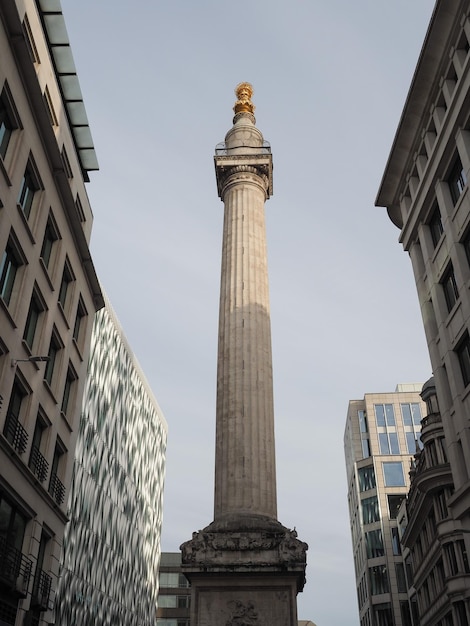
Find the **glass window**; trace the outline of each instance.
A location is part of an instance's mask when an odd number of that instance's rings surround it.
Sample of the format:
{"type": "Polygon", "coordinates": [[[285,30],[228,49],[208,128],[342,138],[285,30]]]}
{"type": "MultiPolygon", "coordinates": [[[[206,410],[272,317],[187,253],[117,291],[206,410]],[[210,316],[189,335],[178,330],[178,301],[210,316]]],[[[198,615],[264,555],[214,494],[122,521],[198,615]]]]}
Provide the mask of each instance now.
{"type": "Polygon", "coordinates": [[[41,252],[41,257],[43,261],[46,268],[48,268],[51,260],[52,252],[54,244],[59,238],[57,231],[50,216],[47,222],[42,245],[41,252]]]}
{"type": "Polygon", "coordinates": [[[392,404],[378,404],[374,406],[377,426],[395,426],[395,419],[394,412],[392,404]]]}
{"type": "Polygon", "coordinates": [[[382,531],[379,529],[364,533],[365,537],[367,554],[367,558],[374,558],[384,556],[384,548],[382,535],[382,531]]]}
{"type": "Polygon", "coordinates": [[[29,167],[28,166],[23,177],[18,196],[17,202],[24,214],[27,219],[28,219],[30,215],[33,202],[34,195],[39,187],[35,180],[29,167]]]}
{"type": "Polygon", "coordinates": [[[401,554],[401,547],[399,535],[399,531],[397,527],[391,527],[392,552],[394,556],[400,556],[401,554]]]}
{"type": "Polygon", "coordinates": [[[382,462],[383,467],[384,481],[386,487],[398,486],[405,486],[405,480],[403,468],[403,463],[400,461],[396,461],[392,462],[382,462]]]}
{"type": "Polygon", "coordinates": [[[459,297],[459,292],[458,290],[452,263],[449,264],[442,278],[441,283],[443,288],[448,312],[452,310],[456,303],[459,297]]]}
{"type": "Polygon", "coordinates": [[[444,545],[444,551],[447,556],[447,560],[451,576],[452,575],[456,575],[458,572],[458,566],[455,552],[454,543],[448,543],[444,545]]]}
{"type": "Polygon", "coordinates": [[[380,451],[382,455],[386,455],[390,454],[390,447],[389,443],[388,434],[386,433],[379,433],[379,437],[380,451]]]}
{"type": "Polygon", "coordinates": [[[368,432],[367,419],[365,412],[366,411],[360,410],[358,412],[359,423],[360,425],[360,432],[362,433],[366,433],[368,432]]]}
{"type": "Polygon", "coordinates": [[[168,587],[172,588],[175,587],[179,587],[179,577],[178,573],[164,572],[160,572],[159,578],[160,582],[160,587],[168,587]]]}
{"type": "Polygon", "coordinates": [[[76,374],[73,370],[70,364],[67,372],[62,401],[61,409],[62,413],[67,414],[68,407],[71,399],[73,395],[74,384],[77,378],[76,374]]]}
{"type": "MultiPolygon", "coordinates": [[[[464,385],[467,386],[470,382],[470,341],[468,333],[465,333],[462,339],[458,345],[456,349],[456,353],[458,357],[464,385]]],[[[1,292],[1,281],[0,283],[0,294],[1,292]]]]}
{"type": "Polygon", "coordinates": [[[467,183],[466,174],[462,166],[461,159],[457,157],[449,173],[447,181],[448,182],[451,195],[454,205],[455,205],[463,191],[467,183]]]}
{"type": "Polygon", "coordinates": [[[159,594],[158,599],[158,606],[164,608],[176,608],[177,606],[177,596],[173,595],[159,594]]]}
{"type": "Polygon", "coordinates": [[[10,104],[5,86],[0,97],[0,155],[3,160],[5,158],[10,139],[13,131],[17,126],[13,117],[10,104]]]}
{"type": "Polygon", "coordinates": [[[64,310],[66,305],[68,289],[70,284],[73,280],[73,276],[70,268],[67,262],[64,267],[63,276],[62,274],[62,279],[59,291],[58,301],[64,310]]]}
{"type": "Polygon", "coordinates": [[[406,593],[407,591],[407,587],[405,575],[404,567],[403,563],[396,563],[395,565],[397,582],[398,592],[401,593],[406,593]]]}
{"type": "Polygon", "coordinates": [[[405,426],[418,425],[418,427],[421,423],[422,416],[421,415],[421,408],[419,403],[402,403],[401,407],[403,422],[405,426]]]}
{"type": "Polygon", "coordinates": [[[431,216],[429,222],[429,226],[431,234],[432,241],[435,249],[443,233],[443,228],[442,224],[441,215],[438,207],[436,207],[431,216]]]}
{"type": "Polygon", "coordinates": [[[32,349],[37,326],[39,318],[44,309],[40,299],[37,292],[33,292],[23,335],[23,339],[26,343],[30,349],[32,349]]]}
{"type": "Polygon", "coordinates": [[[48,361],[45,368],[44,379],[51,387],[56,361],[59,353],[62,348],[62,345],[57,336],[55,332],[54,332],[51,339],[48,355],[48,361]]]}
{"type": "Polygon", "coordinates": [[[417,440],[415,436],[414,432],[406,432],[407,449],[410,454],[414,455],[416,452],[417,444],[417,440]]]}
{"type": "Polygon", "coordinates": [[[388,494],[387,497],[389,509],[389,515],[390,519],[396,519],[402,502],[405,497],[405,494],[388,494]]]}
{"type": "Polygon", "coordinates": [[[18,270],[22,263],[16,251],[13,246],[11,241],[9,241],[3,254],[0,260],[0,296],[8,306],[10,302],[16,275],[18,270]]]}
{"type": "Polygon", "coordinates": [[[376,487],[375,473],[374,468],[371,464],[370,466],[363,467],[358,469],[358,476],[360,491],[366,491],[376,487]]]}
{"type": "Polygon", "coordinates": [[[380,520],[379,506],[377,496],[372,497],[361,500],[362,507],[363,524],[369,524],[380,520]]]}
{"type": "Polygon", "coordinates": [[[365,438],[367,439],[362,439],[362,448],[363,458],[367,458],[371,456],[370,445],[369,439],[365,438]]]}
{"type": "Polygon", "coordinates": [[[388,574],[387,569],[385,565],[381,565],[369,568],[369,572],[371,588],[371,595],[377,595],[389,592],[389,585],[388,574]]]}

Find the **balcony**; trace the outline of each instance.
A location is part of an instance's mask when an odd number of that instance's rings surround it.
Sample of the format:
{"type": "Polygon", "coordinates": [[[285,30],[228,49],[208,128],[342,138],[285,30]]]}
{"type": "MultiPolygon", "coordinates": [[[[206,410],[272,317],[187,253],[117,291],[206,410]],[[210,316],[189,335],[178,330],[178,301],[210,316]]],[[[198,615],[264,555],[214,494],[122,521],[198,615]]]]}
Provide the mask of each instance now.
{"type": "Polygon", "coordinates": [[[60,506],[64,502],[65,496],[65,487],[56,474],[52,474],[51,477],[49,487],[49,493],[54,499],[56,503],[60,506]]]}
{"type": "Polygon", "coordinates": [[[37,568],[34,579],[31,603],[32,607],[38,608],[42,611],[48,610],[49,606],[49,600],[51,589],[52,579],[43,569],[37,568]]]}
{"type": "Polygon", "coordinates": [[[20,454],[24,453],[27,447],[28,435],[27,431],[23,427],[13,413],[9,413],[5,425],[3,434],[15,450],[20,454]]]}
{"type": "Polygon", "coordinates": [[[22,597],[26,597],[32,568],[32,562],[10,543],[4,537],[0,537],[0,582],[5,584],[17,594],[22,597]]]}
{"type": "Polygon", "coordinates": [[[34,474],[40,482],[44,482],[47,476],[49,465],[45,458],[36,446],[33,446],[31,450],[31,454],[29,462],[29,467],[34,474]]]}

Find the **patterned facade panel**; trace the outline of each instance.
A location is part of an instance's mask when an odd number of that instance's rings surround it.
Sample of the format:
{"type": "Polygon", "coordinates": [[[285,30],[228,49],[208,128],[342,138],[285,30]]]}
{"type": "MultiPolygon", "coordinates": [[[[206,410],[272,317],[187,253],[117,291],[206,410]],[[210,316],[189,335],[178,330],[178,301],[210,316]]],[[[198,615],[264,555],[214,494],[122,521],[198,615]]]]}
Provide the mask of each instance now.
{"type": "Polygon", "coordinates": [[[109,306],[98,313],[95,318],[87,379],[83,403],[71,491],[68,505],[70,520],[65,533],[61,572],[56,605],[56,622],[64,626],[80,626],[92,623],[97,626],[116,624],[123,626],[149,626],[154,624],[156,616],[166,441],[166,423],[156,402],[111,310],[109,306]]]}

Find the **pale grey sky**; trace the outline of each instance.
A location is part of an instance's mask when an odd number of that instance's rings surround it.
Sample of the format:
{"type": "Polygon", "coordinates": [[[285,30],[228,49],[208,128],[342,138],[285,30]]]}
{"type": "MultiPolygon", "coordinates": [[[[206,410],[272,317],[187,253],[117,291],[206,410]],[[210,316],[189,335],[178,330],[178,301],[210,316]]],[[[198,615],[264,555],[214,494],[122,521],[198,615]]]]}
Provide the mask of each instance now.
{"type": "Polygon", "coordinates": [[[266,205],[273,345],[279,520],[309,544],[307,584],[299,599],[299,619],[311,619],[320,626],[359,625],[346,494],[343,436],[348,401],[370,392],[393,391],[398,382],[424,382],[431,374],[411,266],[398,241],[398,231],[374,202],[435,0],[288,0],[240,0],[235,3],[222,0],[61,0],[101,170],[92,174],[88,190],[95,217],[91,251],[101,280],[167,420],[169,431],[162,548],[172,552],[195,531],[212,522],[217,325],[223,207],[217,196],[213,160],[214,148],[232,125],[235,86],[244,80],[254,84],[257,125],[273,148],[275,193],[266,205]]]}

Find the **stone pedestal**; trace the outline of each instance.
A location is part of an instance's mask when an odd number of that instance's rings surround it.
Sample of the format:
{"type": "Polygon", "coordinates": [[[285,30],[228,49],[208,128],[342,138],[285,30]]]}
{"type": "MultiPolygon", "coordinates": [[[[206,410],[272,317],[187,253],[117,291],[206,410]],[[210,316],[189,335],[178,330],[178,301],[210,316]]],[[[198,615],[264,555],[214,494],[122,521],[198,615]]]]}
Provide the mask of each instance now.
{"type": "Polygon", "coordinates": [[[183,571],[191,583],[192,591],[191,624],[199,626],[297,626],[296,594],[304,588],[307,545],[298,539],[296,531],[287,529],[275,520],[258,516],[248,516],[244,520],[236,519],[214,522],[203,530],[193,534],[193,538],[181,546],[183,571]]]}

